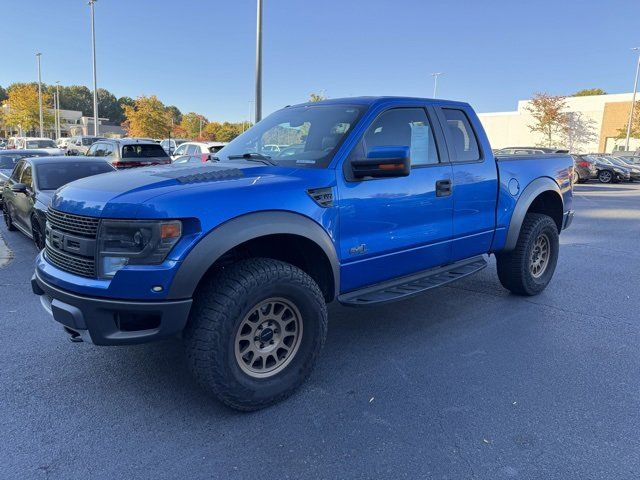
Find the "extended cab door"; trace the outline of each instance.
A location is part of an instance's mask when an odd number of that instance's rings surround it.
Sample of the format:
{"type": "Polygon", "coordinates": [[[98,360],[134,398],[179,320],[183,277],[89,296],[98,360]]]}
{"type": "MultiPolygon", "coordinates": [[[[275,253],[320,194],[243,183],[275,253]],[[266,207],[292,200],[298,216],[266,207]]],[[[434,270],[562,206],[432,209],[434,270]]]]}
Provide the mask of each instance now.
{"type": "Polygon", "coordinates": [[[484,132],[477,117],[469,106],[453,106],[443,105],[436,108],[445,135],[453,176],[453,229],[452,262],[489,252],[495,228],[498,190],[497,167],[484,132]]]}
{"type": "Polygon", "coordinates": [[[441,130],[433,128],[433,110],[429,115],[426,106],[392,107],[380,113],[371,123],[344,163],[342,175],[338,174],[338,191],[340,214],[339,252],[341,263],[341,291],[345,292],[393,278],[449,263],[451,256],[452,215],[453,204],[450,186],[452,178],[451,166],[446,160],[446,153],[442,150],[444,141],[441,130]],[[411,169],[409,176],[382,178],[350,178],[352,160],[366,157],[372,148],[390,146],[410,148],[411,169]]]}

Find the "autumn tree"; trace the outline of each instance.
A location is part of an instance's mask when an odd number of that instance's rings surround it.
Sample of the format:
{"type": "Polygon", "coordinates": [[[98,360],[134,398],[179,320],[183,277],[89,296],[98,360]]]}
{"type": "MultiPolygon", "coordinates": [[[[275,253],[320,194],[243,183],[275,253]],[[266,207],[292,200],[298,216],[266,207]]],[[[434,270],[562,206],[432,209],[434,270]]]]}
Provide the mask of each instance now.
{"type": "Polygon", "coordinates": [[[127,105],[124,106],[124,113],[126,120],[122,125],[129,136],[134,137],[163,138],[169,135],[171,124],[170,116],[167,112],[166,108],[162,102],[155,96],[142,96],[137,98],[133,106],[127,105]]]}
{"type": "MultiPolygon", "coordinates": [[[[640,100],[636,101],[634,111],[633,117],[631,125],[630,138],[640,138],[640,100]]],[[[624,127],[619,129],[618,132],[617,138],[621,139],[626,138],[627,130],[629,123],[628,117],[630,113],[627,115],[627,119],[625,122],[624,127]]]]}
{"type": "Polygon", "coordinates": [[[600,95],[604,95],[608,94],[602,89],[598,88],[592,88],[590,89],[583,89],[578,91],[571,96],[575,97],[586,96],[600,95]]]}
{"type": "Polygon", "coordinates": [[[565,124],[562,131],[562,138],[564,146],[571,152],[581,152],[584,145],[595,141],[599,138],[596,132],[596,122],[585,116],[580,112],[568,112],[565,116],[565,124]]]}
{"type": "Polygon", "coordinates": [[[309,96],[309,102],[319,102],[326,99],[327,97],[322,94],[315,93],[311,93],[309,96]]]}
{"type": "Polygon", "coordinates": [[[536,93],[525,109],[532,116],[533,122],[528,126],[530,131],[539,133],[543,135],[546,147],[552,147],[558,136],[562,134],[565,129],[567,121],[566,111],[567,107],[566,102],[566,97],[560,96],[554,96],[544,93],[536,93]]]}
{"type": "Polygon", "coordinates": [[[6,89],[1,86],[0,87],[0,106],[2,105],[5,100],[7,100],[8,96],[6,90],[6,89]]]}
{"type": "Polygon", "coordinates": [[[205,129],[204,128],[209,121],[202,115],[198,114],[194,112],[190,112],[183,115],[179,126],[183,129],[187,138],[199,138],[200,136],[201,129],[205,129]]]}
{"type": "MultiPolygon", "coordinates": [[[[38,89],[36,84],[16,84],[10,86],[7,91],[7,98],[6,103],[9,108],[4,120],[7,125],[20,128],[25,131],[35,130],[39,125],[39,110],[38,89]]],[[[42,95],[44,128],[51,126],[54,122],[54,116],[46,107],[52,103],[51,97],[44,89],[42,95]]]]}

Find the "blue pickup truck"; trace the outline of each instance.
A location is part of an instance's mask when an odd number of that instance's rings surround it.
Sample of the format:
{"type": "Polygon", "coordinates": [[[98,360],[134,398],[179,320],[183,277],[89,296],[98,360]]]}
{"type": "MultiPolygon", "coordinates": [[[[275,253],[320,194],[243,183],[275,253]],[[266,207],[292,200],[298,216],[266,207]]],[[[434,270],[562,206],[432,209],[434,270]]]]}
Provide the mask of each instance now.
{"type": "Polygon", "coordinates": [[[366,307],[397,300],[461,279],[487,266],[487,255],[495,255],[501,284],[516,295],[537,295],[549,284],[558,260],[560,232],[572,222],[572,158],[566,155],[495,157],[476,114],[467,103],[404,97],[344,98],[287,107],[273,113],[230,143],[208,164],[141,168],[79,180],[57,190],[47,215],[46,247],[37,258],[32,287],[45,307],[75,341],[90,341],[97,345],[126,345],[182,335],[191,371],[199,382],[229,406],[241,410],[255,410],[284,399],[299,387],[314,367],[327,333],[327,303],[335,300],[347,306],[366,307]]]}

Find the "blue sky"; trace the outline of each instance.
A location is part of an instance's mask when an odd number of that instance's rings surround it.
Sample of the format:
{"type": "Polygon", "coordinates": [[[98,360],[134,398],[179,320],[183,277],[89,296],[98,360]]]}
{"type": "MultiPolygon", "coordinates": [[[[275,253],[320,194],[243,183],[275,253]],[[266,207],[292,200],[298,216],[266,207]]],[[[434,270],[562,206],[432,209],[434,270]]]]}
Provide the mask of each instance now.
{"type": "MultiPolygon", "coordinates": [[[[513,110],[517,101],[539,91],[565,95],[582,88],[599,87],[611,93],[630,92],[636,63],[629,47],[640,46],[640,0],[535,0],[465,0],[449,1],[409,0],[264,0],[264,43],[263,110],[265,114],[288,104],[306,101],[310,92],[322,92],[331,97],[358,95],[393,95],[432,96],[432,72],[446,72],[439,82],[438,97],[469,101],[478,111],[513,110]]],[[[97,0],[96,9],[98,84],[119,96],[157,95],[164,103],[177,105],[183,112],[198,111],[212,120],[248,120],[253,91],[255,51],[255,0],[97,0]]],[[[12,3],[11,12],[2,14],[0,85],[36,79],[35,51],[42,51],[43,81],[91,85],[91,64],[89,8],[83,0],[33,0],[12,3]]]]}

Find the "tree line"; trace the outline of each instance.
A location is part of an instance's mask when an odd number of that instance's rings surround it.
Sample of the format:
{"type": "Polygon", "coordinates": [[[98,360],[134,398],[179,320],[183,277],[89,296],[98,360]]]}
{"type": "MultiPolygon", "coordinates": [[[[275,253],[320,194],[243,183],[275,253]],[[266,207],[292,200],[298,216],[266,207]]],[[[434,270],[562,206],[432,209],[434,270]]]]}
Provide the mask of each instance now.
{"type": "MultiPolygon", "coordinates": [[[[128,135],[134,137],[164,138],[168,137],[227,142],[233,139],[249,126],[248,122],[238,123],[209,121],[205,116],[194,112],[184,114],[175,105],[165,105],[155,96],[142,96],[135,99],[125,96],[118,98],[106,89],[98,88],[98,110],[100,118],[109,118],[108,123],[122,126],[128,135]]],[[[39,126],[38,84],[34,83],[13,83],[6,88],[0,87],[0,104],[9,106],[5,113],[0,109],[0,131],[19,127],[24,131],[35,131],[39,126]]],[[[93,93],[88,87],[76,85],[68,86],[59,85],[60,109],[80,111],[85,116],[93,115],[93,93]]],[[[54,124],[54,117],[51,112],[56,86],[43,84],[42,90],[44,125],[47,130],[54,124]]]]}

